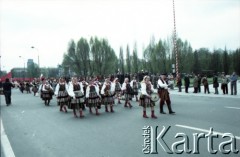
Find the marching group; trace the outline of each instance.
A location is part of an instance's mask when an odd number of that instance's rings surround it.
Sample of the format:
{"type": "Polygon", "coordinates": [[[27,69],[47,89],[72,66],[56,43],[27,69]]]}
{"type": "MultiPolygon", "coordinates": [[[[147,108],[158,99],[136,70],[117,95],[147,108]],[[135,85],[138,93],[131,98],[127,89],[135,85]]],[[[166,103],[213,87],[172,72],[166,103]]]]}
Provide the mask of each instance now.
{"type": "MultiPolygon", "coordinates": [[[[41,78],[41,81],[37,81],[33,80],[33,82],[24,84],[19,84],[19,88],[22,93],[25,88],[26,92],[31,94],[30,87],[32,87],[32,91],[34,95],[39,94],[45,105],[49,106],[51,101],[55,95],[59,107],[59,111],[67,113],[69,109],[72,109],[74,117],[84,118],[84,111],[88,108],[90,113],[93,113],[97,115],[100,115],[99,111],[102,107],[105,108],[105,112],[109,112],[113,113],[114,109],[115,99],[117,99],[117,103],[121,105],[121,100],[125,99],[124,100],[124,107],[132,109],[131,101],[135,98],[135,99],[143,109],[143,118],[149,118],[145,109],[150,108],[151,112],[151,118],[157,119],[154,110],[155,104],[157,100],[153,100],[152,95],[158,95],[160,99],[160,114],[166,114],[163,110],[163,106],[166,102],[169,112],[169,114],[175,114],[171,107],[171,101],[169,96],[167,80],[166,74],[161,74],[158,81],[158,93],[154,93],[154,88],[149,76],[144,76],[140,83],[134,76],[130,82],[129,78],[125,78],[123,83],[121,84],[116,76],[115,78],[109,77],[105,78],[104,82],[100,82],[97,78],[91,78],[87,81],[84,79],[78,79],[77,77],[73,77],[70,81],[67,79],[62,77],[58,80],[53,81],[45,78],[41,78]]],[[[6,99],[7,105],[11,104],[6,99]]],[[[13,86],[8,79],[9,85],[10,83],[12,88],[13,86]]]]}

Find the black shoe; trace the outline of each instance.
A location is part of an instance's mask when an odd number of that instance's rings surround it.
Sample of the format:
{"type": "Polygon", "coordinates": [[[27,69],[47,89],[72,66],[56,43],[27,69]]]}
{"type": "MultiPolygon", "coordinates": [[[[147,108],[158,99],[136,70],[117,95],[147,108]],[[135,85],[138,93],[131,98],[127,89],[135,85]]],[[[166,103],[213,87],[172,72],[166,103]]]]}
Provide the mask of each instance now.
{"type": "Polygon", "coordinates": [[[168,113],[170,114],[174,114],[176,113],[172,111],[170,112],[168,113]]]}
{"type": "Polygon", "coordinates": [[[163,111],[159,113],[163,114],[167,114],[163,111]]]}

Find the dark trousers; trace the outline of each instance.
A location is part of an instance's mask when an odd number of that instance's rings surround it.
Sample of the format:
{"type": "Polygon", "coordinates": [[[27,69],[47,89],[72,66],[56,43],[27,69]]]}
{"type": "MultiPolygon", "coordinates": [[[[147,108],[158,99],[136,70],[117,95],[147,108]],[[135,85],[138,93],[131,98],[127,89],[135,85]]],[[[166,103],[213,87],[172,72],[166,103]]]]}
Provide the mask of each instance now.
{"type": "Polygon", "coordinates": [[[209,86],[208,85],[204,85],[204,93],[209,92],[207,93],[211,93],[209,91],[209,86]]]}
{"type": "Polygon", "coordinates": [[[215,94],[219,94],[218,91],[218,87],[213,88],[215,89],[215,94]]]}
{"type": "Polygon", "coordinates": [[[194,92],[192,93],[198,93],[198,87],[194,87],[194,92]]]}
{"type": "Polygon", "coordinates": [[[5,99],[7,105],[11,104],[11,91],[4,91],[5,99]]]}
{"type": "Polygon", "coordinates": [[[164,102],[166,101],[167,106],[170,114],[171,111],[172,113],[171,102],[169,95],[167,100],[165,100],[161,99],[160,102],[160,112],[164,112],[163,109],[164,102]]]}
{"type": "Polygon", "coordinates": [[[237,86],[236,82],[232,82],[231,85],[231,95],[237,95],[237,86]]]}
{"type": "Polygon", "coordinates": [[[178,86],[179,92],[182,92],[181,86],[180,85],[178,86]]]}
{"type": "Polygon", "coordinates": [[[189,86],[185,86],[185,92],[188,93],[188,90],[189,86]]]}
{"type": "Polygon", "coordinates": [[[228,94],[228,85],[226,84],[222,84],[223,95],[224,94],[228,94]]]}
{"type": "Polygon", "coordinates": [[[201,91],[201,87],[202,86],[198,85],[198,90],[199,94],[201,91]]]}

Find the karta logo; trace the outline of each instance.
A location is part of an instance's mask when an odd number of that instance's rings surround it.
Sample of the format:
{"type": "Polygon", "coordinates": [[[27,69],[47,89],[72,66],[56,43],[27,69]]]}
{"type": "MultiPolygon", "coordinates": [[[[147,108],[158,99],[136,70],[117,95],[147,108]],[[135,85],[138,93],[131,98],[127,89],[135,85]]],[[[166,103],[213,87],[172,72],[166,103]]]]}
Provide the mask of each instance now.
{"type": "MultiPolygon", "coordinates": [[[[166,142],[165,136],[168,132],[170,130],[171,126],[166,126],[168,127],[163,126],[161,131],[159,133],[158,126],[155,127],[155,129],[151,126],[145,126],[141,129],[143,130],[144,143],[142,151],[145,154],[158,154],[158,147],[163,151],[169,154],[180,154],[184,153],[191,154],[200,154],[199,147],[199,139],[206,140],[207,146],[206,150],[207,149],[210,154],[216,154],[219,152],[223,154],[228,154],[233,153],[238,155],[239,151],[236,147],[236,139],[234,135],[230,133],[225,133],[221,136],[217,135],[219,134],[213,133],[213,128],[210,128],[209,132],[207,134],[203,133],[194,133],[191,135],[193,140],[192,143],[189,142],[189,136],[184,133],[178,133],[173,137],[177,140],[169,146],[166,142]],[[222,138],[223,142],[219,143],[218,148],[218,150],[214,149],[214,141],[213,143],[214,138],[222,138]],[[189,146],[191,144],[193,144],[192,147],[192,151],[189,146]],[[180,147],[182,148],[184,149],[180,149],[180,147]]],[[[215,144],[216,146],[216,141],[215,144]]]]}

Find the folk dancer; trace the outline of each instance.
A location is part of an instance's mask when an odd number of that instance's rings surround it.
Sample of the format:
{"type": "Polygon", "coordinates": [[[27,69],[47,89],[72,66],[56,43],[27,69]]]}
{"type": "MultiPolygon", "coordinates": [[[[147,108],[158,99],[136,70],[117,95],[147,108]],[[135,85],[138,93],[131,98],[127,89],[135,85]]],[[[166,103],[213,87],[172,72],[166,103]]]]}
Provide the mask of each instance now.
{"type": "Polygon", "coordinates": [[[84,102],[85,102],[84,95],[83,85],[82,84],[78,82],[77,78],[73,78],[72,81],[69,86],[68,92],[71,97],[71,104],[73,109],[73,113],[76,118],[78,117],[76,111],[77,110],[79,111],[80,117],[81,118],[85,117],[84,116],[83,114],[84,102]]]}
{"type": "Polygon", "coordinates": [[[153,86],[150,81],[150,77],[149,76],[145,76],[143,79],[143,81],[141,83],[141,91],[140,102],[140,106],[144,107],[143,108],[143,118],[148,118],[147,114],[146,113],[146,109],[147,107],[151,107],[151,118],[157,119],[155,118],[157,118],[154,113],[154,110],[155,102],[151,101],[151,95],[153,92],[153,88],[154,90],[153,86]]]}
{"type": "Polygon", "coordinates": [[[121,88],[121,84],[119,82],[118,78],[115,78],[114,82],[115,88],[115,95],[118,100],[118,104],[121,104],[120,100],[121,100],[122,91],[121,88]]]}
{"type": "Polygon", "coordinates": [[[110,112],[114,112],[113,108],[114,100],[114,91],[115,86],[111,84],[110,80],[108,79],[106,79],[101,90],[101,95],[103,95],[103,103],[105,106],[105,112],[109,112],[108,107],[109,105],[110,107],[110,112]]]}
{"type": "Polygon", "coordinates": [[[64,112],[67,113],[67,108],[66,108],[68,104],[69,98],[68,92],[67,89],[68,91],[68,86],[64,78],[60,78],[59,81],[59,82],[56,86],[55,90],[55,94],[57,99],[57,101],[60,106],[60,111],[63,111],[64,108],[64,112]]]}
{"type": "Polygon", "coordinates": [[[169,114],[173,114],[176,112],[173,112],[171,106],[171,102],[168,90],[168,85],[165,80],[166,78],[166,74],[162,74],[159,79],[158,82],[158,92],[160,99],[160,113],[162,114],[166,114],[163,110],[163,106],[166,100],[167,107],[168,105],[169,114]]]}
{"type": "Polygon", "coordinates": [[[134,76],[133,79],[130,83],[130,85],[133,90],[133,98],[135,96],[137,102],[138,100],[138,83],[136,79],[135,78],[134,76]]]}
{"type": "Polygon", "coordinates": [[[92,107],[95,108],[96,114],[96,115],[100,115],[100,112],[99,114],[98,109],[100,106],[99,107],[100,103],[99,105],[100,100],[101,96],[100,98],[99,90],[98,86],[95,85],[93,81],[87,86],[86,91],[86,106],[89,107],[89,112],[92,113],[92,107]]]}
{"type": "Polygon", "coordinates": [[[41,94],[42,92],[42,100],[44,100],[45,106],[49,106],[51,100],[53,95],[53,89],[49,83],[48,81],[44,81],[42,85],[41,94]]]}
{"type": "Polygon", "coordinates": [[[124,107],[128,107],[127,105],[129,105],[129,109],[130,108],[132,108],[132,106],[130,102],[131,97],[132,99],[132,93],[133,95],[132,90],[132,89],[130,85],[129,80],[128,78],[125,78],[123,85],[122,83],[122,88],[121,88],[124,94],[125,98],[125,103],[124,107]]]}

